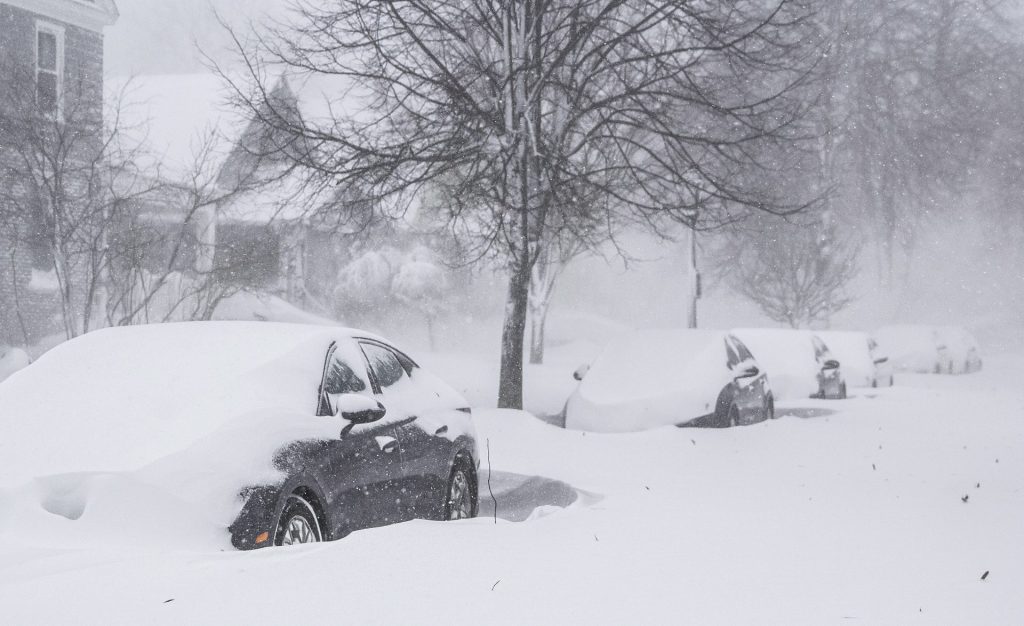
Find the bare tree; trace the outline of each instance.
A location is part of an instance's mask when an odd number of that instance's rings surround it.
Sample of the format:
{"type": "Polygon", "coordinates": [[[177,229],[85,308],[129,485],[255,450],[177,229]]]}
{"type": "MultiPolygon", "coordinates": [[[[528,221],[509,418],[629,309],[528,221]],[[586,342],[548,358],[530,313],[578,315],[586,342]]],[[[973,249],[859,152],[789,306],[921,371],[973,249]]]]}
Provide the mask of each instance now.
{"type": "Polygon", "coordinates": [[[841,0],[823,5],[816,19],[831,48],[821,67],[822,105],[825,127],[822,159],[825,177],[834,190],[829,202],[851,219],[870,227],[880,248],[880,279],[892,285],[902,252],[907,258],[902,277],[909,276],[909,260],[922,230],[930,218],[942,213],[966,188],[987,137],[988,111],[1005,82],[1001,78],[1010,33],[998,0],[841,0]]]}
{"type": "Polygon", "coordinates": [[[820,213],[809,219],[794,221],[768,216],[752,218],[725,236],[725,243],[717,254],[720,267],[727,280],[736,291],[756,304],[771,319],[794,328],[808,327],[817,322],[824,322],[853,302],[847,288],[857,274],[857,251],[841,233],[828,213],[820,213]]]}
{"type": "MultiPolygon", "coordinates": [[[[104,115],[100,96],[80,81],[70,84],[67,91],[46,102],[24,86],[35,84],[35,79],[23,67],[4,68],[0,123],[0,143],[6,150],[0,162],[0,224],[14,245],[31,251],[40,280],[51,284],[57,298],[64,333],[69,339],[102,324],[107,303],[110,254],[109,239],[113,225],[121,219],[120,209],[134,197],[148,192],[133,165],[139,148],[124,140],[119,94],[104,115]]],[[[15,294],[20,290],[20,281],[14,276],[15,294]]]]}
{"type": "Polygon", "coordinates": [[[323,8],[312,2],[295,2],[292,21],[256,34],[248,44],[235,37],[253,80],[247,85],[231,80],[242,107],[295,136],[296,157],[337,184],[362,186],[383,210],[399,216],[425,185],[438,188],[448,201],[448,220],[479,258],[497,258],[508,268],[509,284],[503,331],[499,406],[521,408],[523,353],[531,276],[551,232],[592,231],[593,223],[608,223],[609,210],[655,227],[663,220],[684,220],[696,189],[723,211],[747,206],[784,212],[803,205],[769,198],[762,190],[735,186],[733,172],[751,166],[751,146],[787,138],[791,123],[805,112],[789,95],[805,78],[811,59],[804,47],[807,8],[796,1],[711,3],[525,0],[514,2],[448,0],[428,3],[355,1],[323,8]],[[341,86],[324,94],[332,112],[324,119],[308,119],[276,114],[268,105],[267,73],[282,70],[299,75],[335,79],[341,86]],[[573,202],[564,195],[583,190],[607,199],[593,204],[573,202]]]}

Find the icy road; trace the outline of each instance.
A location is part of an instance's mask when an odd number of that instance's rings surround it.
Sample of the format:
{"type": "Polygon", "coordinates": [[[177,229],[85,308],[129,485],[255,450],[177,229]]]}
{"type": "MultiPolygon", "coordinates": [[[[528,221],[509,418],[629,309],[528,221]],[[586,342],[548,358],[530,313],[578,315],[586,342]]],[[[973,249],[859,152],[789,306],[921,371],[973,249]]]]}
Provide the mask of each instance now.
{"type": "MultiPolygon", "coordinates": [[[[520,412],[478,411],[479,441],[489,440],[497,514],[484,486],[480,519],[451,523],[416,522],[358,533],[336,543],[242,553],[190,551],[161,537],[83,537],[79,543],[19,527],[17,519],[0,519],[0,622],[5,624],[422,623],[1020,624],[1024,617],[1024,357],[992,357],[981,374],[956,377],[901,376],[892,390],[862,391],[848,401],[813,401],[779,407],[779,420],[729,430],[667,429],[627,435],[595,435],[557,429],[520,412]]],[[[61,524],[72,534],[76,520],[61,524]]]]}

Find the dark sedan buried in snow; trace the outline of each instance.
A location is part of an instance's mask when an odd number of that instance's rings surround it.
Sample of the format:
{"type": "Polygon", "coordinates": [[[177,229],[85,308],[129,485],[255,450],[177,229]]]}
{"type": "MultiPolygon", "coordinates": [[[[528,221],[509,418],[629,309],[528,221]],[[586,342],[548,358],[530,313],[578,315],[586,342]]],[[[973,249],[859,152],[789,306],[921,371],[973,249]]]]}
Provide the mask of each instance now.
{"type": "MultiPolygon", "coordinates": [[[[127,524],[148,505],[130,500],[137,493],[174,506],[190,524],[200,520],[214,535],[229,530],[231,544],[240,549],[335,539],[359,529],[419,518],[441,520],[476,516],[478,454],[470,411],[462,397],[387,341],[364,332],[337,328],[227,322],[175,324],[96,331],[56,348],[0,386],[0,487],[33,482],[43,490],[42,509],[76,520],[104,516],[103,508],[118,500],[127,524]],[[70,403],[55,411],[52,402],[55,385],[70,403]],[[100,495],[110,484],[141,486],[100,495]]],[[[173,521],[159,520],[168,527],[154,532],[176,533],[173,521]]]]}
{"type": "Polygon", "coordinates": [[[572,429],[609,432],[635,431],[667,425],[688,425],[725,427],[749,424],[774,417],[774,399],[767,376],[745,345],[730,332],[698,330],[650,330],[626,334],[611,341],[591,366],[576,370],[581,384],[568,400],[565,410],[565,427],[572,429]]]}

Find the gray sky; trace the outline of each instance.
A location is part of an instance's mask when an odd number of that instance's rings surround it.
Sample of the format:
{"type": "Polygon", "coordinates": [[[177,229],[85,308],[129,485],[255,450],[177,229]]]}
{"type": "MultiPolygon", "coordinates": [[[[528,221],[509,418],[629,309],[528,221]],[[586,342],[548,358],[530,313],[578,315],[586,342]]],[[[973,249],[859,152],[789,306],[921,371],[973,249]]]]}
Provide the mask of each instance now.
{"type": "Polygon", "coordinates": [[[214,9],[234,23],[242,24],[252,16],[257,16],[269,11],[281,16],[288,0],[118,0],[121,17],[117,24],[107,30],[105,48],[106,71],[110,75],[183,73],[204,71],[201,58],[195,47],[195,42],[211,54],[223,56],[230,41],[214,17],[214,9]]]}

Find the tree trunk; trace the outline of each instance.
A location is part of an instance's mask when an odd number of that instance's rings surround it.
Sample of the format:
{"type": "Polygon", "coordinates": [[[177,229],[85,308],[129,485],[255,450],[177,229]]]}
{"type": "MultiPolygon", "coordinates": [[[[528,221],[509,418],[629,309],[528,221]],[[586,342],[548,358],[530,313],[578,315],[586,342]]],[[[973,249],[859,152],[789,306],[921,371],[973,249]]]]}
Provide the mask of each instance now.
{"type": "Polygon", "coordinates": [[[499,386],[498,408],[509,409],[523,409],[523,360],[526,320],[528,308],[528,292],[530,276],[529,264],[525,259],[519,258],[513,261],[506,304],[501,347],[501,364],[499,386]]]}
{"type": "Polygon", "coordinates": [[[530,311],[531,334],[530,343],[530,364],[538,365],[543,363],[545,350],[545,336],[546,318],[548,311],[548,302],[540,304],[532,304],[530,311]]]}

